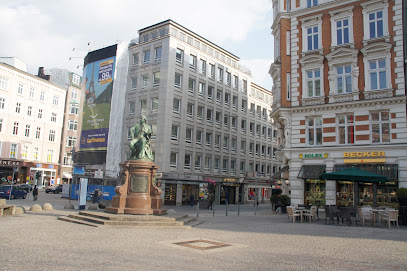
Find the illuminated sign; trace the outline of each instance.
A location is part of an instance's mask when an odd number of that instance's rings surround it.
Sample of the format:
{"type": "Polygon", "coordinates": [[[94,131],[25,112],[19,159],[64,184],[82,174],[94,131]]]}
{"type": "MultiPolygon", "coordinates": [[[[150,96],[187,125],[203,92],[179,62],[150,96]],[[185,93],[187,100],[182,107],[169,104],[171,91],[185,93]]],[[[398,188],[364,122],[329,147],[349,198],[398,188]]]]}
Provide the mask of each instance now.
{"type": "Polygon", "coordinates": [[[325,154],[319,153],[312,153],[310,154],[299,154],[299,158],[301,159],[318,158],[323,159],[328,157],[328,153],[323,153],[325,154]]]}
{"type": "Polygon", "coordinates": [[[369,152],[344,152],[344,157],[347,158],[354,158],[371,157],[385,157],[385,152],[381,151],[375,151],[371,152],[367,151],[369,152]]]}

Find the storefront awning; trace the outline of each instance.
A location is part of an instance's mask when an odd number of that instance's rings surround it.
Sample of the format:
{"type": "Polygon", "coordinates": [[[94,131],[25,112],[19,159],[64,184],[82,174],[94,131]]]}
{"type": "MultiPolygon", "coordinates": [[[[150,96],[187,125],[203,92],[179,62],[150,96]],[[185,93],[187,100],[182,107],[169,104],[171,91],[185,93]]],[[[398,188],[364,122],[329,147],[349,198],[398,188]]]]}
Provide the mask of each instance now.
{"type": "Polygon", "coordinates": [[[327,165],[303,165],[300,170],[298,175],[297,178],[306,179],[319,179],[321,174],[325,172],[326,166],[327,165]]]}
{"type": "Polygon", "coordinates": [[[336,180],[351,181],[360,182],[375,183],[386,182],[388,181],[387,177],[366,171],[356,168],[349,168],[347,169],[346,169],[329,173],[325,173],[320,175],[321,180],[322,179],[331,180],[336,180]]]}
{"type": "Polygon", "coordinates": [[[282,168],[274,174],[271,178],[273,180],[279,180],[284,178],[283,175],[283,173],[288,172],[289,166],[285,166],[282,168]]]}
{"type": "Polygon", "coordinates": [[[71,179],[72,178],[72,174],[71,173],[63,172],[62,177],[65,178],[71,179]]]}

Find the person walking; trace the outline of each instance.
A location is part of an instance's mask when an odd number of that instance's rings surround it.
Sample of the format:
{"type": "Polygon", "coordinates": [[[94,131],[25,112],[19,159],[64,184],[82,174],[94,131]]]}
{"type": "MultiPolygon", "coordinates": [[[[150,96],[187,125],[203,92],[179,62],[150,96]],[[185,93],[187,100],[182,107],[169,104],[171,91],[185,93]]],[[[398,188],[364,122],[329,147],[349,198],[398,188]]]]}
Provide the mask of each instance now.
{"type": "Polygon", "coordinates": [[[36,201],[38,196],[38,190],[37,185],[35,185],[33,191],[33,200],[36,201]]]}
{"type": "Polygon", "coordinates": [[[190,199],[190,204],[192,208],[194,204],[194,196],[191,192],[190,199]]]}
{"type": "Polygon", "coordinates": [[[213,208],[214,194],[211,192],[208,197],[209,202],[208,209],[212,210],[213,208]]]}

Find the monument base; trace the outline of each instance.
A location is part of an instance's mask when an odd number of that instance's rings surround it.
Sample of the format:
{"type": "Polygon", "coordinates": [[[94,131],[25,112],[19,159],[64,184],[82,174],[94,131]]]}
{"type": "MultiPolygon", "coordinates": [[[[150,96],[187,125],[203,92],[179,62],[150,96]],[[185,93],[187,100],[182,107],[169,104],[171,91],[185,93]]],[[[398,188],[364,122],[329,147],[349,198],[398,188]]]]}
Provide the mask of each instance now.
{"type": "Polygon", "coordinates": [[[116,195],[112,199],[112,207],[105,208],[105,212],[109,213],[118,214],[152,215],[163,215],[167,213],[167,210],[162,209],[162,200],[160,197],[161,189],[156,186],[155,179],[155,175],[158,168],[153,162],[140,160],[129,160],[120,165],[122,168],[125,178],[124,184],[115,188],[116,195]]]}

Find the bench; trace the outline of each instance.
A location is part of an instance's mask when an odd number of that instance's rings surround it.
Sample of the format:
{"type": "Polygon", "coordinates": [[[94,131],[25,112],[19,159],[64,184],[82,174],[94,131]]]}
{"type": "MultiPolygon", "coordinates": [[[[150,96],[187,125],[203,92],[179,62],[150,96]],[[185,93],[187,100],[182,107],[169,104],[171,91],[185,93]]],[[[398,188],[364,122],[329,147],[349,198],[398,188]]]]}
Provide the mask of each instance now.
{"type": "Polygon", "coordinates": [[[0,206],[0,217],[2,217],[8,215],[13,215],[14,213],[14,207],[16,206],[12,205],[4,205],[0,206]]]}

